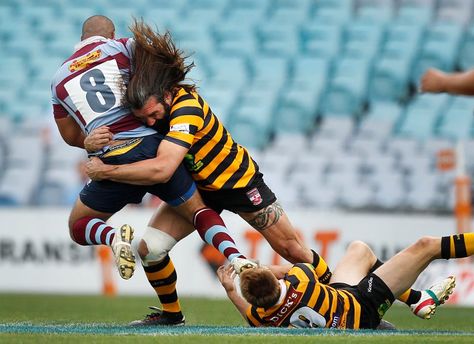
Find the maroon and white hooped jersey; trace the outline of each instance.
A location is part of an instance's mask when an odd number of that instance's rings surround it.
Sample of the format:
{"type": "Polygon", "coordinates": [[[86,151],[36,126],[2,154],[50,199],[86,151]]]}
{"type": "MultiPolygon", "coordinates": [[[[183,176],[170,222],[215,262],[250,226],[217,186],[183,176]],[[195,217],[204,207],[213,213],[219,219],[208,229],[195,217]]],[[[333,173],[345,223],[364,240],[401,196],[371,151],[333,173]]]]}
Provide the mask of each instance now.
{"type": "Polygon", "coordinates": [[[102,37],[94,36],[80,42],[75,48],[74,54],[66,60],[58,70],[53,78],[51,87],[52,95],[53,111],[55,118],[63,118],[69,115],[73,117],[83,130],[87,134],[97,127],[107,125],[114,134],[114,139],[123,139],[146,136],[156,133],[154,129],[148,128],[131,113],[130,109],[122,106],[122,93],[128,82],[130,75],[130,60],[133,48],[133,39],[124,38],[115,40],[102,37]]]}

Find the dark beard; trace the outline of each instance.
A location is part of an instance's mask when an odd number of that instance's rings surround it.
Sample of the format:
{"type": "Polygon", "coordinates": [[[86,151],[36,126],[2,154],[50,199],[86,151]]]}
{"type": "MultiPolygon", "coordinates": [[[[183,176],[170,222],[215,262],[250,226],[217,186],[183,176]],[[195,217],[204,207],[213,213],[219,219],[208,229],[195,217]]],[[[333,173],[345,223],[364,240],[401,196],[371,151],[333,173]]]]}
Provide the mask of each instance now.
{"type": "Polygon", "coordinates": [[[159,119],[155,121],[155,124],[151,127],[155,130],[160,134],[164,136],[169,132],[170,128],[170,116],[171,106],[164,102],[162,102],[163,105],[165,109],[165,115],[163,119],[159,119]]]}
{"type": "Polygon", "coordinates": [[[170,126],[169,116],[166,117],[155,121],[155,123],[151,128],[155,130],[160,134],[162,135],[166,135],[169,132],[170,126]]]}

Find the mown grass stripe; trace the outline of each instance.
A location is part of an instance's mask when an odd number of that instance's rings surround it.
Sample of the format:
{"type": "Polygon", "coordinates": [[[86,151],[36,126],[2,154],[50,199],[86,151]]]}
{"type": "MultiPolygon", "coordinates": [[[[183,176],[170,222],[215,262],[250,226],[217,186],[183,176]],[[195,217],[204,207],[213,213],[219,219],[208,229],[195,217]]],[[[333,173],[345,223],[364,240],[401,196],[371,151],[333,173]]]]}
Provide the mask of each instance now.
{"type": "Polygon", "coordinates": [[[338,330],[320,329],[296,329],[274,328],[260,328],[217,326],[195,326],[173,327],[135,327],[114,325],[96,324],[42,325],[26,323],[5,323],[0,325],[0,333],[54,334],[77,334],[130,335],[232,335],[240,336],[241,335],[277,335],[300,336],[395,336],[418,335],[445,336],[473,336],[474,332],[462,331],[408,330],[398,331],[348,330],[342,331],[338,330]]]}

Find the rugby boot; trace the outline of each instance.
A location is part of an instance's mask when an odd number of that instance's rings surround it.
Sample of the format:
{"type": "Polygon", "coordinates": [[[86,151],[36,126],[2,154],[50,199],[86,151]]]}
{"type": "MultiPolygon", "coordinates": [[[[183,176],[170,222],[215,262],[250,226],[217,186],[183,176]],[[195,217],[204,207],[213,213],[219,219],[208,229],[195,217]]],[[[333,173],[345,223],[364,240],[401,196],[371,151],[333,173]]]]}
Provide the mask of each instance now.
{"type": "Polygon", "coordinates": [[[245,258],[235,258],[230,262],[233,267],[236,273],[239,274],[243,271],[247,269],[254,268],[258,267],[260,265],[256,262],[245,258]]]}
{"type": "Polygon", "coordinates": [[[157,307],[151,306],[149,308],[154,311],[150,314],[146,315],[143,320],[135,320],[128,324],[131,326],[181,326],[185,325],[185,319],[184,315],[180,312],[173,313],[164,311],[157,307]]]}
{"type": "Polygon", "coordinates": [[[421,292],[421,298],[417,303],[410,305],[410,307],[415,315],[423,319],[430,319],[435,313],[438,306],[445,303],[446,300],[448,300],[450,295],[452,294],[455,287],[455,276],[451,276],[441,281],[436,283],[428,289],[421,292]]]}
{"type": "Polygon", "coordinates": [[[136,263],[135,257],[132,251],[131,242],[133,238],[134,231],[132,227],[126,224],[124,224],[116,233],[114,239],[112,243],[112,248],[115,258],[115,262],[119,273],[122,278],[127,280],[131,278],[133,274],[135,269],[136,263]]]}
{"type": "Polygon", "coordinates": [[[396,330],[396,327],[391,323],[383,319],[381,319],[380,324],[377,326],[376,330],[396,330]]]}

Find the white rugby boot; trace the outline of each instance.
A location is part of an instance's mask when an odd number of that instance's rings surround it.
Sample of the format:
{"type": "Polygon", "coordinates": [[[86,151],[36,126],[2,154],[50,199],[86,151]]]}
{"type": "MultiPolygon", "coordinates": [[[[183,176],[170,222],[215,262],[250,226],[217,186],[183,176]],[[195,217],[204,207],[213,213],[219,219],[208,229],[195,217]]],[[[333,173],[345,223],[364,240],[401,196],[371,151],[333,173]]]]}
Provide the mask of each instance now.
{"type": "Polygon", "coordinates": [[[115,262],[119,273],[122,278],[126,280],[130,279],[133,275],[135,269],[136,263],[135,256],[132,251],[131,243],[133,239],[134,230],[130,225],[124,224],[115,234],[115,236],[111,246],[115,257],[115,262]]]}
{"type": "Polygon", "coordinates": [[[236,273],[239,274],[246,269],[255,268],[259,266],[258,262],[253,261],[245,258],[235,258],[230,262],[233,267],[236,273]]]}
{"type": "Polygon", "coordinates": [[[455,276],[451,276],[441,281],[436,283],[428,289],[420,292],[422,293],[420,300],[417,303],[410,305],[410,307],[415,315],[423,319],[430,319],[435,313],[438,306],[445,303],[446,300],[448,300],[450,295],[452,294],[455,287],[455,276]]]}

